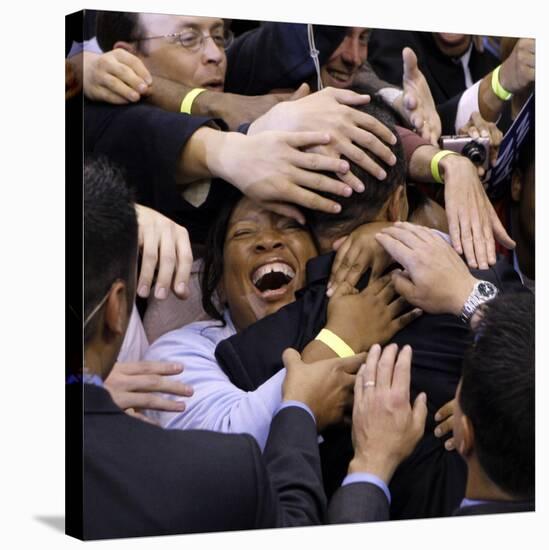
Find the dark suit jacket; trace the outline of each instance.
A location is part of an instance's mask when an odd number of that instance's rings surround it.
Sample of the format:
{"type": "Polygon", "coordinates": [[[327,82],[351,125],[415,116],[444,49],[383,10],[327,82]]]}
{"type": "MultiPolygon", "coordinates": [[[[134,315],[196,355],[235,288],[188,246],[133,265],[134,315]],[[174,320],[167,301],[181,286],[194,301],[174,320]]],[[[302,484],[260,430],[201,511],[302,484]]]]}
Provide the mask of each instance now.
{"type": "MultiPolygon", "coordinates": [[[[424,436],[413,453],[396,471],[390,486],[392,496],[391,517],[396,519],[450,515],[460,503],[464,495],[466,476],[465,465],[457,453],[446,451],[441,440],[434,436],[434,413],[444,404],[453,398],[461,373],[461,363],[465,352],[471,341],[470,330],[454,316],[424,314],[392,338],[401,347],[407,343],[413,348],[411,399],[424,390],[428,397],[428,416],[424,436]]],[[[297,293],[297,300],[219,344],[216,350],[217,360],[234,384],[246,391],[252,391],[282,368],[281,356],[285,347],[294,347],[301,352],[326,324],[327,300],[325,292],[333,258],[332,254],[315,258],[307,264],[307,286],[297,293]]],[[[324,432],[324,442],[320,447],[325,488],[329,498],[342,482],[353,453],[349,429],[336,426],[324,432]]],[[[491,281],[504,292],[524,290],[517,275],[505,259],[488,271],[474,271],[475,277],[491,281]]],[[[368,272],[356,286],[364,289],[369,277],[368,272]]]]}
{"type": "MultiPolygon", "coordinates": [[[[326,504],[322,486],[315,424],[308,413],[296,407],[288,407],[274,417],[263,457],[254,439],[248,435],[232,435],[203,431],[164,430],[127,415],[116,406],[105,389],[84,384],[83,539],[92,539],[186,533],[318,524],[323,520],[326,504]]],[[[80,385],[72,385],[67,391],[81,391],[80,385]]]]}
{"type": "Polygon", "coordinates": [[[390,519],[390,510],[389,503],[386,496],[380,488],[373,484],[366,482],[352,483],[338,489],[333,496],[330,502],[328,510],[328,523],[351,523],[381,521],[385,521],[390,519]]]}
{"type": "MultiPolygon", "coordinates": [[[[438,48],[431,33],[427,32],[375,29],[371,34],[369,42],[368,59],[372,67],[380,77],[396,85],[401,86],[403,73],[402,58],[402,49],[406,46],[411,47],[417,55],[419,68],[423,73],[431,90],[438,111],[441,117],[443,134],[455,134],[455,119],[459,100],[465,89],[465,79],[461,63],[443,54],[438,48]]],[[[499,64],[499,60],[489,51],[479,52],[473,47],[469,63],[473,83],[482,78],[499,64]]]]}
{"type": "Polygon", "coordinates": [[[493,501],[481,504],[463,507],[456,510],[453,515],[456,516],[466,516],[490,514],[513,513],[535,511],[535,504],[533,500],[529,501],[493,501]]]}

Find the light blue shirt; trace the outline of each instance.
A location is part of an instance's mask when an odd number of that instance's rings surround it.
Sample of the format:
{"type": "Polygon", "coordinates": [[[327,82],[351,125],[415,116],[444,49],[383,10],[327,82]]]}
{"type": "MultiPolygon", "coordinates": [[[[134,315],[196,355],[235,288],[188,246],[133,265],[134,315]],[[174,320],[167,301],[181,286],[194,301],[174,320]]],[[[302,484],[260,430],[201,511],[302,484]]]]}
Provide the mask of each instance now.
{"type": "Polygon", "coordinates": [[[219,366],[215,357],[215,350],[218,343],[235,334],[236,330],[227,311],[224,317],[227,324],[223,327],[218,321],[195,322],[163,335],[150,346],[144,357],[144,361],[164,361],[182,364],[184,368],[183,372],[170,378],[192,386],[194,390],[193,397],[185,398],[166,394],[164,397],[185,402],[187,408],[182,412],[146,411],[147,415],[164,427],[170,429],[202,429],[228,433],[248,433],[254,437],[262,450],[264,448],[272,419],[282,401],[282,385],[285,375],[284,368],[251,393],[237,388],[219,366]]]}

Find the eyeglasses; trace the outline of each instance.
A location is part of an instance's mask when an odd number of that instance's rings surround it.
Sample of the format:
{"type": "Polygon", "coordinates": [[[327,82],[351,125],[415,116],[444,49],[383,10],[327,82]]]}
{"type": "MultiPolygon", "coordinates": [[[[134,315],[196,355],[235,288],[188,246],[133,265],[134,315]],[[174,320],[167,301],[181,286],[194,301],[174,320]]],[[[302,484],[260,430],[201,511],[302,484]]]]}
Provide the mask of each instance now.
{"type": "Polygon", "coordinates": [[[173,39],[177,40],[183,47],[192,52],[197,52],[203,47],[207,38],[211,38],[216,46],[220,49],[227,49],[232,43],[234,39],[234,35],[232,31],[222,29],[216,30],[211,34],[204,34],[197,30],[193,29],[187,29],[181,32],[158,36],[139,38],[138,41],[162,38],[173,39]]]}

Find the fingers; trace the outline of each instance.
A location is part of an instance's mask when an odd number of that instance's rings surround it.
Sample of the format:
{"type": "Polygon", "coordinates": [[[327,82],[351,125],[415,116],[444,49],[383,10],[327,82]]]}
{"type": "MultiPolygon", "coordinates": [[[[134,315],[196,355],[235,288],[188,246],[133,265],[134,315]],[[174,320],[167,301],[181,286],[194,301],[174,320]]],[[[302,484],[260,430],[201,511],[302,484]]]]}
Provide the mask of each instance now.
{"type": "Polygon", "coordinates": [[[158,264],[159,264],[154,296],[158,299],[162,300],[166,298],[168,294],[168,290],[171,286],[173,276],[176,262],[176,258],[175,245],[171,231],[165,230],[161,236],[160,241],[160,255],[158,264]]]}
{"type": "Polygon", "coordinates": [[[285,134],[285,139],[288,145],[297,149],[312,147],[318,145],[325,145],[331,142],[331,138],[329,134],[325,132],[305,131],[299,132],[289,132],[285,134]]]}
{"type": "Polygon", "coordinates": [[[403,66],[403,79],[413,79],[417,77],[418,67],[417,61],[417,57],[414,51],[409,47],[405,47],[402,52],[403,66]]]}
{"type": "Polygon", "coordinates": [[[307,96],[311,93],[310,86],[306,83],[302,83],[296,91],[292,94],[290,96],[287,100],[293,101],[307,96]]]}
{"type": "MultiPolygon", "coordinates": [[[[314,174],[300,169],[295,175],[292,183],[288,183],[283,193],[287,202],[289,202],[305,208],[336,214],[341,211],[341,205],[333,200],[328,199],[301,187],[302,185],[306,187],[314,189],[327,187],[331,183],[337,187],[342,183],[319,174],[314,174]]],[[[276,204],[274,200],[272,204],[276,204]]]]}
{"type": "Polygon", "coordinates": [[[117,48],[112,51],[118,58],[121,62],[128,66],[144,83],[148,85],[152,85],[153,80],[151,74],[145,66],[143,62],[136,56],[125,50],[121,48],[117,48]]]}
{"type": "Polygon", "coordinates": [[[355,125],[358,126],[353,134],[352,139],[365,149],[372,153],[382,161],[391,166],[396,163],[396,157],[386,144],[394,145],[397,140],[395,136],[387,127],[374,117],[356,110],[353,114],[355,125]]]}
{"type": "Polygon", "coordinates": [[[492,226],[493,233],[498,242],[503,246],[509,250],[515,249],[516,243],[509,235],[503,226],[497,214],[493,208],[491,204],[488,205],[489,216],[492,226]]]}
{"type": "Polygon", "coordinates": [[[359,369],[366,359],[366,353],[359,353],[349,357],[343,358],[331,359],[327,361],[333,362],[336,367],[344,371],[345,373],[353,375],[356,374],[359,369]]]}
{"type": "Polygon", "coordinates": [[[190,242],[187,230],[181,226],[176,233],[176,253],[177,257],[176,272],[174,279],[173,286],[174,292],[181,298],[186,298],[189,294],[189,287],[188,285],[192,266],[193,258],[190,242]]]}
{"type": "Polygon", "coordinates": [[[427,408],[427,395],[423,392],[417,396],[413,406],[412,413],[412,423],[418,440],[422,436],[424,432],[428,409],[427,408]]]}
{"type": "Polygon", "coordinates": [[[393,371],[398,350],[398,346],[395,344],[390,344],[384,348],[377,366],[376,381],[376,387],[379,389],[390,389],[393,375],[393,371]]]}
{"type": "Polygon", "coordinates": [[[128,402],[132,408],[171,412],[183,412],[185,409],[185,405],[184,401],[169,399],[153,393],[132,393],[130,398],[128,396],[128,402]]]}
{"type": "Polygon", "coordinates": [[[452,432],[453,428],[453,416],[450,416],[440,423],[437,426],[434,431],[434,435],[438,438],[444,437],[448,433],[452,432]]]}
{"type": "Polygon", "coordinates": [[[404,267],[408,268],[414,259],[414,254],[413,250],[404,244],[397,238],[388,234],[384,230],[381,232],[376,234],[375,237],[378,243],[386,250],[388,254],[404,267]]]}
{"type": "Polygon", "coordinates": [[[331,294],[331,298],[334,299],[345,296],[350,295],[355,295],[360,292],[353,286],[347,282],[343,282],[336,287],[331,294]]]}
{"type": "Polygon", "coordinates": [[[363,391],[367,391],[372,390],[375,385],[377,381],[377,368],[378,362],[381,356],[381,347],[379,344],[375,344],[370,347],[367,355],[365,369],[364,367],[363,374],[362,387],[363,391]],[[367,387],[364,386],[368,383],[367,387]]]}
{"type": "Polygon", "coordinates": [[[470,213],[471,217],[471,224],[475,257],[476,264],[481,269],[488,269],[487,254],[487,250],[484,231],[481,225],[478,207],[472,209],[470,213]]]}
{"type": "Polygon", "coordinates": [[[401,297],[405,298],[408,302],[413,303],[414,296],[415,292],[415,287],[412,281],[401,273],[395,273],[392,278],[394,287],[396,291],[401,297]]]}
{"type": "Polygon", "coordinates": [[[367,137],[363,132],[365,131],[354,128],[349,133],[349,139],[342,139],[333,145],[340,154],[359,166],[371,175],[379,180],[384,180],[387,176],[386,171],[370,156],[363,151],[360,147],[361,143],[365,143],[367,137]],[[359,146],[356,145],[352,142],[356,142],[359,146]]]}
{"type": "Polygon", "coordinates": [[[350,170],[345,173],[338,173],[337,175],[340,180],[350,187],[355,191],[360,193],[364,191],[365,187],[363,182],[356,176],[355,176],[351,170],[350,170]]]}
{"type": "Polygon", "coordinates": [[[392,278],[392,274],[390,273],[386,275],[369,284],[366,288],[362,290],[362,294],[369,293],[375,295],[380,294],[387,286],[391,284],[392,278]]]}
{"type": "Polygon", "coordinates": [[[116,371],[129,375],[144,374],[169,375],[180,374],[184,369],[183,365],[175,363],[144,361],[132,363],[116,363],[115,366],[116,371]]]}
{"type": "Polygon", "coordinates": [[[152,283],[158,259],[159,237],[154,230],[145,232],[144,232],[140,226],[140,231],[142,238],[143,245],[142,248],[142,255],[141,268],[138,281],[137,289],[137,293],[140,297],[144,298],[148,297],[152,283]]]}
{"type": "Polygon", "coordinates": [[[390,325],[391,331],[391,335],[388,337],[391,338],[395,334],[404,328],[412,322],[422,315],[423,311],[419,308],[415,308],[409,312],[402,315],[393,320],[390,325]]]}
{"type": "Polygon", "coordinates": [[[327,88],[323,93],[329,94],[336,99],[337,102],[344,105],[352,106],[356,106],[368,104],[372,98],[368,95],[364,94],[358,94],[350,90],[330,88],[327,88]]]}
{"type": "Polygon", "coordinates": [[[411,375],[412,347],[406,344],[401,350],[398,356],[394,369],[392,380],[392,387],[398,391],[400,395],[404,396],[405,400],[409,402],[409,395],[411,375]]]}
{"type": "Polygon", "coordinates": [[[143,421],[153,425],[159,425],[155,421],[149,418],[143,414],[134,410],[133,408],[127,408],[124,412],[130,416],[137,418],[143,421]]]}
{"type": "Polygon", "coordinates": [[[470,217],[468,209],[463,209],[459,215],[459,223],[461,239],[461,245],[467,262],[470,268],[478,268],[475,256],[473,238],[470,217]]]}

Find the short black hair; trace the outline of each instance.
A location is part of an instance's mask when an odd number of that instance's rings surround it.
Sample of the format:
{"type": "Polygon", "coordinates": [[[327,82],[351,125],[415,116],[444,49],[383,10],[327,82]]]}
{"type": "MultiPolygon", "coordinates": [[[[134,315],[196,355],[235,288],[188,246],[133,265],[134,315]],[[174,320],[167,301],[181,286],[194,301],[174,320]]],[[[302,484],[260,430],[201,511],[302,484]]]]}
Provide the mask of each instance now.
{"type": "MultiPolygon", "coordinates": [[[[316,235],[328,235],[348,232],[359,225],[373,220],[392,193],[401,185],[405,185],[406,169],[405,157],[402,144],[394,125],[395,118],[391,111],[379,98],[373,97],[369,103],[358,108],[360,110],[375,117],[388,127],[391,132],[397,137],[396,145],[388,145],[397,160],[394,166],[389,166],[373,156],[369,151],[364,151],[385,169],[387,176],[385,180],[379,180],[348,159],[351,171],[365,185],[365,190],[361,193],[354,191],[350,197],[343,197],[324,192],[318,193],[339,203],[343,209],[336,215],[319,211],[307,210],[306,217],[316,235]]],[[[337,178],[336,174],[328,174],[332,177],[337,178]]]]}
{"type": "MultiPolygon", "coordinates": [[[[137,252],[137,221],[133,201],[120,170],[103,157],[86,159],[84,166],[84,291],[84,318],[86,319],[107,293],[113,282],[119,279],[125,281],[128,293],[133,292],[133,272],[135,268],[137,252]]],[[[83,341],[88,342],[97,331],[93,317],[85,328],[83,341]]],[[[128,295],[128,308],[133,302],[132,296],[128,295]]]]}
{"type": "Polygon", "coordinates": [[[130,12],[108,11],[98,11],[96,21],[96,37],[100,47],[105,52],[111,51],[117,41],[133,42],[141,38],[141,27],[139,21],[139,13],[130,12]]]}
{"type": "Polygon", "coordinates": [[[502,295],[483,306],[483,318],[478,328],[475,344],[467,351],[464,359],[461,388],[459,396],[460,407],[473,425],[476,451],[480,465],[487,476],[500,488],[517,499],[530,499],[534,497],[535,475],[535,425],[534,421],[535,399],[535,335],[534,296],[529,293],[502,295]]]}

